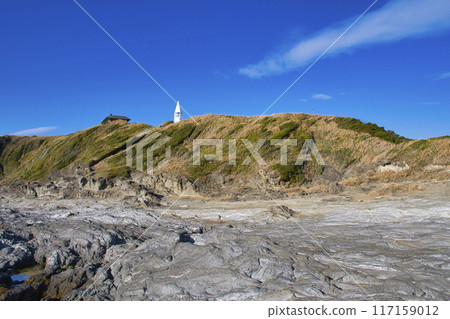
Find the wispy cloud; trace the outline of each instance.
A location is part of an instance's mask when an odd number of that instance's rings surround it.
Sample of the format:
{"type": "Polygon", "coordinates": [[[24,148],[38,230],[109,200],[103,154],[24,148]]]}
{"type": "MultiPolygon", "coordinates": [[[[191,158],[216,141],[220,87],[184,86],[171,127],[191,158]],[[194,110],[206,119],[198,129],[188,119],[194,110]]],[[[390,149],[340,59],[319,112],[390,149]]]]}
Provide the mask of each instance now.
{"type": "Polygon", "coordinates": [[[305,102],[309,101],[305,98],[301,98],[303,99],[300,99],[300,101],[305,103],[305,102]]]}
{"type": "Polygon", "coordinates": [[[57,129],[57,127],[53,126],[49,127],[41,127],[30,129],[20,131],[12,133],[9,135],[24,136],[28,136],[37,135],[57,129]]]}
{"type": "Polygon", "coordinates": [[[323,100],[328,100],[332,99],[332,97],[328,95],[320,93],[317,93],[312,95],[312,99],[323,100]]]}
{"type": "Polygon", "coordinates": [[[447,72],[443,73],[434,78],[435,80],[439,80],[446,79],[450,78],[450,72],[447,72]]]}
{"type": "MultiPolygon", "coordinates": [[[[338,54],[363,45],[396,41],[410,37],[419,36],[445,29],[450,28],[450,1],[446,0],[394,0],[374,12],[369,13],[342,37],[328,53],[332,55],[338,54]]],[[[257,78],[286,72],[301,67],[323,53],[326,49],[345,29],[349,22],[345,21],[338,26],[328,28],[300,41],[289,50],[268,56],[259,62],[240,69],[240,73],[252,78],[257,78]]]]}

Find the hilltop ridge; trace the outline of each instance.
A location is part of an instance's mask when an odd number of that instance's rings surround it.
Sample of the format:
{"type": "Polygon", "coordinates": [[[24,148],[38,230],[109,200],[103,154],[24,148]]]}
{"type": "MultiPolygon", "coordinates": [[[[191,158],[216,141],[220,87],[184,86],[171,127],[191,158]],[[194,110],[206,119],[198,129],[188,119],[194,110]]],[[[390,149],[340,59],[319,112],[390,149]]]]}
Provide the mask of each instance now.
{"type": "MultiPolygon", "coordinates": [[[[72,176],[89,176],[94,179],[115,180],[131,180],[154,188],[163,185],[167,192],[180,192],[196,181],[195,193],[214,196],[235,196],[238,190],[256,189],[260,186],[273,191],[285,191],[289,189],[306,190],[326,190],[330,187],[355,186],[378,181],[399,181],[449,178],[450,138],[446,137],[417,140],[411,140],[371,123],[364,123],[355,119],[332,116],[311,115],[298,113],[255,117],[220,115],[207,115],[199,116],[176,123],[167,122],[156,128],[143,123],[117,123],[101,124],[69,135],[41,137],[0,136],[0,183],[4,185],[37,183],[72,176]],[[166,159],[166,149],[171,148],[171,158],[164,166],[154,168],[154,176],[150,177],[136,170],[136,160],[130,168],[126,163],[127,144],[133,137],[140,136],[128,149],[134,157],[138,142],[156,132],[160,135],[144,146],[149,147],[166,136],[168,140],[162,147],[156,148],[153,157],[155,165],[166,159]],[[214,154],[214,146],[202,146],[200,165],[193,165],[193,139],[211,139],[223,141],[223,159],[214,161],[205,160],[205,155],[214,154]],[[295,162],[306,140],[313,140],[324,162],[321,166],[313,155],[311,160],[296,166],[295,162]],[[287,165],[280,165],[280,146],[270,144],[270,140],[292,139],[297,141],[297,145],[288,146],[287,165]],[[261,139],[266,140],[257,150],[263,160],[263,165],[258,164],[243,140],[254,146],[261,139]],[[236,140],[236,165],[230,165],[230,140],[236,140]]],[[[147,156],[144,150],[143,167],[147,166],[147,156]]]]}

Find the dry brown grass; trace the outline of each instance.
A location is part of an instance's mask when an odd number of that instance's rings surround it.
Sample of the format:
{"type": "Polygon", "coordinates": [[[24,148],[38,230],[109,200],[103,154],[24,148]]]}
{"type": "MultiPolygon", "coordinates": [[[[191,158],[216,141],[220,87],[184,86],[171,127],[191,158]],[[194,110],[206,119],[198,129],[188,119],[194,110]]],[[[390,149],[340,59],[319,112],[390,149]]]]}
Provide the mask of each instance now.
{"type": "Polygon", "coordinates": [[[376,181],[386,183],[401,179],[405,179],[408,175],[410,173],[409,170],[402,170],[404,171],[396,172],[392,171],[380,172],[376,172],[372,174],[370,178],[372,181],[376,181]]]}
{"type": "Polygon", "coordinates": [[[387,197],[395,194],[410,193],[416,192],[418,191],[422,191],[426,188],[415,183],[407,183],[405,184],[394,183],[386,185],[385,185],[380,188],[373,191],[369,193],[365,196],[366,198],[385,197],[387,197]]]}
{"type": "Polygon", "coordinates": [[[306,188],[303,188],[303,192],[306,194],[310,194],[321,193],[325,192],[328,188],[328,186],[326,185],[319,185],[315,186],[306,188]]]}
{"type": "MultiPolygon", "coordinates": [[[[0,162],[5,169],[4,181],[17,179],[36,180],[46,177],[52,171],[64,168],[69,168],[75,163],[92,163],[98,175],[125,177],[125,148],[118,148],[125,138],[130,138],[139,132],[149,129],[170,135],[173,140],[179,139],[174,145],[171,161],[160,170],[191,178],[215,173],[233,177],[255,176],[260,168],[252,158],[251,166],[229,167],[226,153],[221,165],[206,165],[195,170],[192,169],[192,145],[194,137],[203,139],[223,138],[225,147],[231,137],[238,140],[245,138],[253,139],[253,145],[258,138],[270,139],[280,133],[280,129],[283,125],[295,123],[299,128],[287,132],[286,137],[304,139],[314,137],[317,146],[327,166],[331,166],[340,171],[357,168],[358,174],[339,183],[345,186],[358,186],[368,178],[380,182],[389,182],[422,178],[427,179],[446,179],[450,175],[444,171],[431,172],[422,170],[427,165],[450,165],[450,138],[446,137],[442,138],[407,142],[396,145],[366,133],[359,133],[353,130],[339,128],[335,121],[336,117],[297,113],[295,114],[278,114],[262,117],[255,124],[256,117],[217,115],[209,114],[195,117],[199,127],[190,119],[160,127],[153,127],[138,123],[118,125],[113,123],[94,127],[66,136],[45,138],[46,144],[20,154],[15,154],[18,148],[35,143],[37,138],[15,138],[14,142],[8,145],[0,158],[0,162]],[[386,161],[396,163],[405,161],[411,169],[397,173],[389,172],[371,174],[375,165],[386,161]]],[[[268,144],[262,150],[267,151],[265,160],[272,171],[282,178],[283,172],[274,166],[279,160],[279,149],[272,150],[268,144]]],[[[308,177],[290,174],[289,187],[296,188],[308,177]]],[[[248,152],[242,143],[238,141],[238,163],[242,162],[248,152]]],[[[296,158],[302,145],[290,148],[290,157],[296,158]]],[[[322,170],[315,170],[313,175],[320,175],[322,170]]],[[[317,191],[310,187],[309,192],[317,191]]],[[[163,158],[160,154],[159,161],[163,158]]]]}
{"type": "Polygon", "coordinates": [[[0,296],[4,294],[8,289],[9,288],[4,287],[0,287],[0,296]]]}

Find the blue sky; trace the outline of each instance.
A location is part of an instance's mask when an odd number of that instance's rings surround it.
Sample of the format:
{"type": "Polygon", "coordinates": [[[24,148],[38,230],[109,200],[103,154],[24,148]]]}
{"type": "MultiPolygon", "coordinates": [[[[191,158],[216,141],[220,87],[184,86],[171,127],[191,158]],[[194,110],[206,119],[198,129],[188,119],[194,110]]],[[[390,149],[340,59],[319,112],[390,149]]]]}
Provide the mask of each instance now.
{"type": "MultiPolygon", "coordinates": [[[[374,0],[334,1],[328,0],[212,1],[76,0],[192,115],[208,114],[259,115],[360,15],[372,4],[374,0]]],[[[1,38],[0,63],[0,134],[44,135],[67,134],[98,124],[110,113],[129,116],[133,121],[157,125],[173,118],[174,102],[71,0],[15,0],[0,2],[0,34],[1,38]]],[[[446,0],[380,0],[266,113],[300,112],[330,115],[349,116],[376,123],[410,138],[424,138],[449,134],[450,106],[450,2],[446,0]]]]}

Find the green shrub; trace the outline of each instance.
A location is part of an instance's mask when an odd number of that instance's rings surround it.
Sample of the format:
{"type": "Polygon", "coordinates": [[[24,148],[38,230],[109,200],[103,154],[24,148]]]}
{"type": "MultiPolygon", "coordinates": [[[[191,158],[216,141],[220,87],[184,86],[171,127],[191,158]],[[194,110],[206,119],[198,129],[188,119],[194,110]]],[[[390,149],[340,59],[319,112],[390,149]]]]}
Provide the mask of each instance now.
{"type": "Polygon", "coordinates": [[[227,136],[231,136],[235,133],[242,129],[244,126],[243,124],[240,124],[236,125],[233,129],[228,132],[227,136]]]}
{"type": "Polygon", "coordinates": [[[203,159],[202,159],[200,163],[200,165],[192,165],[192,164],[187,167],[187,170],[190,178],[195,180],[199,178],[204,177],[208,175],[215,170],[221,165],[223,164],[218,161],[207,161],[203,159]]]}
{"type": "Polygon", "coordinates": [[[119,167],[114,167],[109,169],[107,177],[110,178],[128,178],[130,175],[130,168],[126,166],[121,166],[119,167]]]}
{"type": "Polygon", "coordinates": [[[267,126],[271,123],[275,122],[278,119],[271,117],[265,117],[257,122],[263,126],[260,128],[264,129],[268,127],[267,126]]]}
{"type": "Polygon", "coordinates": [[[176,146],[183,143],[185,140],[189,138],[196,128],[196,124],[188,124],[183,126],[174,128],[174,129],[168,131],[168,134],[171,139],[167,142],[167,146],[176,146]]]}
{"type": "Polygon", "coordinates": [[[161,127],[164,127],[168,125],[173,123],[173,121],[171,120],[167,121],[165,121],[162,125],[161,123],[161,127]]]}
{"type": "Polygon", "coordinates": [[[409,146],[408,148],[414,150],[422,151],[430,147],[431,146],[431,142],[428,140],[418,140],[409,146]]]}
{"type": "Polygon", "coordinates": [[[286,131],[290,132],[298,128],[299,125],[297,123],[293,122],[287,122],[280,125],[280,131],[286,131]]]}
{"type": "Polygon", "coordinates": [[[448,135],[444,135],[446,136],[442,136],[430,138],[432,140],[437,140],[450,138],[450,136],[448,135]]]}
{"type": "Polygon", "coordinates": [[[297,123],[293,122],[287,122],[279,126],[280,130],[280,131],[272,136],[272,139],[283,139],[289,137],[289,136],[291,133],[293,131],[297,129],[299,125],[297,123]]]}
{"type": "Polygon", "coordinates": [[[270,166],[270,168],[280,173],[280,181],[301,184],[306,180],[301,170],[301,166],[297,165],[287,165],[275,164],[270,166]]]}
{"type": "Polygon", "coordinates": [[[358,119],[342,117],[337,117],[335,120],[339,128],[344,129],[352,130],[357,132],[366,133],[370,134],[370,135],[387,141],[392,143],[397,144],[408,141],[410,140],[393,132],[390,130],[386,131],[384,128],[372,123],[364,123],[358,119]]]}

